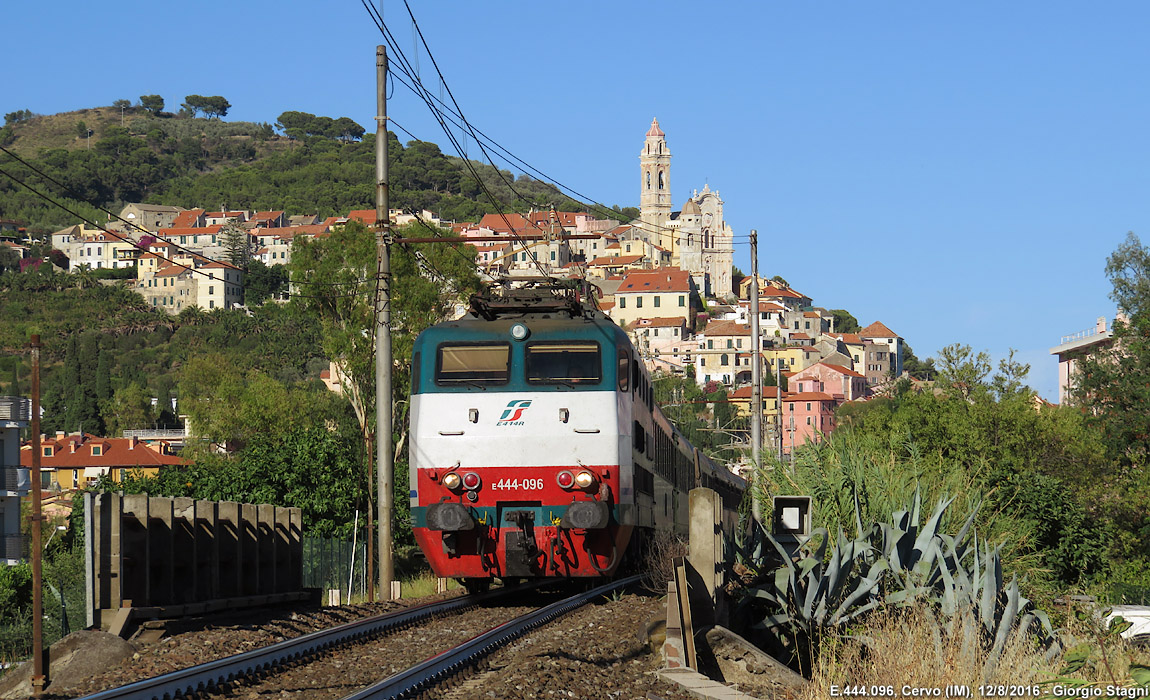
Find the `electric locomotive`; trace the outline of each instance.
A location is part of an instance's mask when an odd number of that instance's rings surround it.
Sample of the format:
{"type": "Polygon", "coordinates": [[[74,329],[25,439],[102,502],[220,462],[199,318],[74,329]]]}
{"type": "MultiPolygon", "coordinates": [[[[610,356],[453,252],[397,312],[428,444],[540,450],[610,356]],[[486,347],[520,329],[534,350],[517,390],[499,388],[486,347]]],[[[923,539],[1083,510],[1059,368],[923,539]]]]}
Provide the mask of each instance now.
{"type": "Polygon", "coordinates": [[[626,334],[573,287],[539,286],[473,296],[468,316],[428,328],[415,339],[412,362],[410,493],[414,536],[437,576],[459,578],[471,589],[482,588],[493,579],[611,576],[627,557],[635,556],[656,529],[686,534],[688,490],[700,485],[720,492],[730,525],[745,488],[744,481],[702,455],[673,426],[654,403],[652,382],[626,334]]]}

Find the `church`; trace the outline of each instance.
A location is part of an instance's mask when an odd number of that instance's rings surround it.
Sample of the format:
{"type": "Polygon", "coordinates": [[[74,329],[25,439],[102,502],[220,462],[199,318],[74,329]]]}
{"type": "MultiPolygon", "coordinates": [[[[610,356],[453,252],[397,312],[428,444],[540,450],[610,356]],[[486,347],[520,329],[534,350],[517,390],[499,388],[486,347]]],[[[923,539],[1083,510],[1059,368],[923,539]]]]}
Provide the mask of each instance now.
{"type": "Polygon", "coordinates": [[[733,231],[723,218],[723,202],[718,193],[705,185],[702,191],[695,190],[679,211],[673,211],[670,184],[670,166],[671,156],[666,137],[655,118],[647,132],[640,158],[641,181],[640,218],[631,224],[638,229],[638,235],[653,244],[670,251],[672,265],[689,272],[699,291],[706,296],[722,298],[732,296],[733,231]]]}

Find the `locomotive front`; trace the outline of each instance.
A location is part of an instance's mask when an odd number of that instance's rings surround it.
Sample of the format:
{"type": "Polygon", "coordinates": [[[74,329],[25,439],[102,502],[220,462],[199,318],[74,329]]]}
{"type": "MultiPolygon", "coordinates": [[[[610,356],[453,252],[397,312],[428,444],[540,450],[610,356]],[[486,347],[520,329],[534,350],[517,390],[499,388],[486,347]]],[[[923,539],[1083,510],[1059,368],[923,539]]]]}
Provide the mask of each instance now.
{"type": "Polygon", "coordinates": [[[625,391],[631,357],[625,334],[599,313],[533,312],[529,310],[507,316],[475,316],[431,327],[417,338],[413,358],[410,464],[412,518],[415,537],[437,576],[460,578],[474,588],[493,578],[584,577],[608,575],[618,566],[635,524],[630,466],[629,405],[625,391]]]}

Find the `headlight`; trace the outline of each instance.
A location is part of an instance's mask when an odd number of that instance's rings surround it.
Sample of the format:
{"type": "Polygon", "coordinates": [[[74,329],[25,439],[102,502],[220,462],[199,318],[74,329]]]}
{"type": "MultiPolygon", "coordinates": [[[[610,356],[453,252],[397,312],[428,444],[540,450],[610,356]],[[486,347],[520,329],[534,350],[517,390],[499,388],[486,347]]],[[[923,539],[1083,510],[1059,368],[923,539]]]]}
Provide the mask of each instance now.
{"type": "Polygon", "coordinates": [[[586,489],[595,483],[595,477],[590,471],[581,471],[575,475],[575,483],[580,488],[586,489]]]}
{"type": "Polygon", "coordinates": [[[462,482],[460,477],[456,472],[451,472],[443,476],[442,482],[445,487],[452,490],[455,490],[459,488],[462,482]]]}
{"type": "Polygon", "coordinates": [[[512,338],[517,341],[523,341],[529,336],[529,328],[524,323],[517,323],[512,326],[511,331],[512,338]]]}

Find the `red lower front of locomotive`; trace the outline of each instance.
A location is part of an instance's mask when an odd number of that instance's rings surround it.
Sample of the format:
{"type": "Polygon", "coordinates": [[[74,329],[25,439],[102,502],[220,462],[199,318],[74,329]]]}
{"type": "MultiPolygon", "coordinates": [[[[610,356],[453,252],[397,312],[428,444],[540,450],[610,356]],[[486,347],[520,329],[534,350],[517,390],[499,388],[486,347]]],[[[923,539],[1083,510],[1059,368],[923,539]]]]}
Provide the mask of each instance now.
{"type": "Polygon", "coordinates": [[[619,465],[418,469],[414,536],[437,576],[469,579],[563,577],[594,577],[611,575],[618,568],[630,539],[632,526],[619,523],[619,465]]]}

